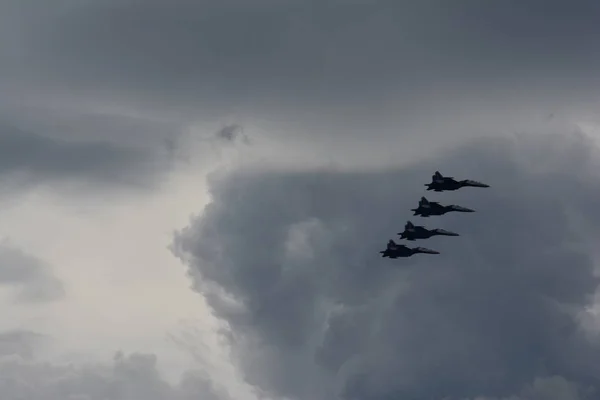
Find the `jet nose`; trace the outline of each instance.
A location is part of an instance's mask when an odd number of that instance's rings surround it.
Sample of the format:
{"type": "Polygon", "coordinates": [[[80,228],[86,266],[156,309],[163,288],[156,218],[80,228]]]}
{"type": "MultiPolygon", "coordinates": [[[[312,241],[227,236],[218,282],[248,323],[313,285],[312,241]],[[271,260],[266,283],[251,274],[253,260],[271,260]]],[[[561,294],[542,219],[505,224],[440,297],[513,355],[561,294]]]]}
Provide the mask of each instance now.
{"type": "Polygon", "coordinates": [[[418,248],[418,251],[422,253],[429,254],[440,254],[439,252],[431,249],[425,248],[418,248]]]}
{"type": "Polygon", "coordinates": [[[447,236],[460,236],[459,234],[454,232],[441,229],[439,229],[437,230],[438,234],[439,234],[447,236]]]}
{"type": "Polygon", "coordinates": [[[475,210],[469,208],[458,206],[452,206],[453,210],[460,212],[475,212],[475,210]]]}
{"type": "Polygon", "coordinates": [[[466,181],[468,186],[485,188],[491,187],[488,185],[478,181],[468,180],[466,181]]]}

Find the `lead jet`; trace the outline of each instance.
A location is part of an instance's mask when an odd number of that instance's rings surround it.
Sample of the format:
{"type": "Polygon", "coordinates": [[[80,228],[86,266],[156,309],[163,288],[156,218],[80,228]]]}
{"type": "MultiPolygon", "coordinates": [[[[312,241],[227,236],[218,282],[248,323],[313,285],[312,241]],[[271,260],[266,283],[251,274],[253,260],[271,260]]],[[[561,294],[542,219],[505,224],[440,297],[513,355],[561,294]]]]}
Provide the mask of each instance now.
{"type": "Polygon", "coordinates": [[[404,231],[399,233],[401,239],[405,239],[410,241],[414,241],[416,239],[427,239],[433,236],[459,236],[459,234],[441,229],[433,229],[431,230],[427,229],[423,226],[415,226],[411,221],[407,221],[404,228],[404,231]]]}
{"type": "Polygon", "coordinates": [[[471,180],[462,180],[458,181],[453,178],[449,176],[445,177],[437,170],[432,177],[432,182],[423,186],[427,186],[427,191],[433,190],[437,192],[448,191],[454,191],[459,189],[463,187],[479,187],[486,188],[490,186],[488,185],[477,181],[471,180]]]}
{"type": "Polygon", "coordinates": [[[474,212],[474,210],[456,205],[442,205],[437,202],[432,202],[428,201],[425,197],[421,197],[418,207],[410,210],[415,212],[413,215],[419,215],[423,217],[436,216],[443,215],[449,212],[474,212]]]}
{"type": "Polygon", "coordinates": [[[402,257],[409,257],[415,254],[421,253],[426,254],[440,254],[439,252],[429,249],[421,247],[412,248],[402,245],[396,244],[393,240],[389,240],[387,246],[386,250],[380,251],[381,256],[394,259],[402,257]]]}

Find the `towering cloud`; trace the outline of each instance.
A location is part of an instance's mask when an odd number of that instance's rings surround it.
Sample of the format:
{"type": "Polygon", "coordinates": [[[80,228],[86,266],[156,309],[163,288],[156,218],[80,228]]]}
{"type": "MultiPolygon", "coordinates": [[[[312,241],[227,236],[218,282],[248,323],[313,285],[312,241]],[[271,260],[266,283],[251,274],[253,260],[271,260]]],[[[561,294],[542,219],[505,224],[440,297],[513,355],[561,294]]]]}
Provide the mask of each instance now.
{"type": "Polygon", "coordinates": [[[229,323],[233,349],[250,382],[278,395],[298,399],[330,399],[336,393],[347,399],[431,399],[500,398],[538,398],[553,387],[585,397],[588,388],[600,385],[599,349],[578,323],[579,317],[590,304],[599,281],[594,272],[593,240],[600,234],[595,203],[600,196],[600,182],[595,167],[599,161],[595,144],[582,134],[525,136],[471,142],[436,159],[405,168],[363,173],[320,171],[313,172],[237,171],[211,180],[212,203],[175,240],[176,253],[188,262],[197,290],[206,295],[216,314],[229,323]],[[460,238],[431,238],[427,246],[440,251],[440,256],[424,256],[392,261],[379,258],[378,251],[403,226],[435,168],[454,176],[480,180],[491,184],[491,189],[464,189],[458,192],[430,195],[431,199],[473,207],[477,213],[430,218],[424,224],[460,232],[460,238]]]}

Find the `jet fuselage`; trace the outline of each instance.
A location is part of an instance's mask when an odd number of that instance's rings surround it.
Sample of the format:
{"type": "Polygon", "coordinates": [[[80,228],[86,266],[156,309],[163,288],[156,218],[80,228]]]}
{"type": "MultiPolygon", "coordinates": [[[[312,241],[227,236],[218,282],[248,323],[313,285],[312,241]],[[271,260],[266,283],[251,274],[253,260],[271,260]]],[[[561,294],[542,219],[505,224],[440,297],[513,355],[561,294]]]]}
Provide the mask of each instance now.
{"type": "Polygon", "coordinates": [[[439,252],[429,249],[421,247],[411,248],[404,245],[400,245],[396,244],[392,241],[390,241],[385,251],[380,251],[381,256],[394,259],[402,257],[409,257],[415,254],[421,253],[428,254],[439,254],[439,252]]]}
{"type": "Polygon", "coordinates": [[[437,192],[450,191],[454,191],[464,187],[478,187],[485,188],[489,187],[489,185],[479,182],[471,180],[465,180],[457,181],[452,178],[444,177],[435,179],[430,183],[425,185],[428,191],[432,190],[437,192]]]}
{"type": "Polygon", "coordinates": [[[449,212],[474,212],[474,210],[458,206],[449,205],[449,206],[436,205],[430,204],[430,206],[428,207],[421,205],[417,208],[412,210],[415,216],[419,215],[423,217],[436,216],[444,215],[449,212]]]}
{"type": "Polygon", "coordinates": [[[405,230],[399,234],[401,238],[406,240],[413,241],[417,239],[426,239],[430,238],[434,236],[459,236],[459,234],[441,229],[434,229],[430,230],[425,228],[421,226],[416,226],[412,228],[405,228],[405,230]]]}

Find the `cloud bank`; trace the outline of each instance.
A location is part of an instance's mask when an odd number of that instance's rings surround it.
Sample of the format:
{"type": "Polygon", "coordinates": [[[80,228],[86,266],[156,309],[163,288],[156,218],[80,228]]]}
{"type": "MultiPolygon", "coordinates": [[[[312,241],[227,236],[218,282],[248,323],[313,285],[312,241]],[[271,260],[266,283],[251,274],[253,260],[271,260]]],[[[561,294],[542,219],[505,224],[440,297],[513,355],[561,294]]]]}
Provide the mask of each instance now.
{"type": "Polygon", "coordinates": [[[0,178],[3,184],[5,193],[41,185],[49,187],[58,186],[73,186],[84,187],[88,190],[98,191],[102,189],[125,187],[142,189],[153,187],[168,167],[168,163],[158,155],[140,148],[123,146],[108,142],[83,140],[76,141],[33,133],[22,130],[10,124],[0,124],[0,178]]]}
{"type": "Polygon", "coordinates": [[[543,398],[548,391],[562,390],[567,398],[582,399],[600,384],[599,345],[577,322],[591,303],[598,284],[592,243],[600,232],[595,204],[600,195],[597,146],[590,138],[578,132],[558,135],[521,135],[470,142],[434,160],[424,161],[405,168],[359,173],[330,171],[292,172],[247,169],[215,175],[210,184],[212,201],[175,239],[173,251],[189,265],[195,289],[204,294],[217,315],[229,324],[231,346],[249,382],[275,395],[295,399],[429,399],[498,399],[543,398]],[[431,199],[475,208],[477,213],[425,219],[424,225],[460,232],[459,238],[432,238],[427,244],[442,254],[392,261],[379,258],[378,251],[403,225],[424,190],[423,185],[436,169],[453,176],[479,180],[491,184],[490,189],[464,189],[458,192],[428,195],[431,199]]]}
{"type": "Polygon", "coordinates": [[[178,384],[172,385],[162,377],[157,368],[157,360],[154,355],[136,353],[128,355],[117,353],[110,364],[60,365],[37,362],[27,362],[14,358],[0,358],[0,391],[4,399],[9,400],[25,399],[32,400],[106,400],[190,400],[194,399],[213,400],[230,400],[223,388],[214,386],[206,375],[200,372],[190,372],[184,376],[178,384]]]}

